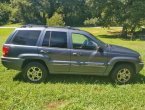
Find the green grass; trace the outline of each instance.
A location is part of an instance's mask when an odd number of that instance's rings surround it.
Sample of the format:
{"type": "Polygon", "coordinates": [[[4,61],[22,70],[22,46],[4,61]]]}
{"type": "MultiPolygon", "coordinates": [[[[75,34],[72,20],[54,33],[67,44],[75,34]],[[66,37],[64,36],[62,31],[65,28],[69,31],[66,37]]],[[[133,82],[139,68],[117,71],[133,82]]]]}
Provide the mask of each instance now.
{"type": "Polygon", "coordinates": [[[13,24],[9,23],[2,26],[7,27],[19,27],[23,25],[20,23],[13,24]]]}
{"type": "MultiPolygon", "coordinates": [[[[93,76],[84,76],[78,75],[80,76],[70,75],[50,75],[46,83],[38,84],[32,84],[24,82],[23,81],[18,71],[10,70],[6,70],[0,63],[0,110],[41,110],[39,109],[46,110],[114,110],[144,110],[145,108],[145,68],[141,71],[139,76],[137,77],[137,81],[134,83],[126,85],[118,85],[112,84],[108,78],[93,76]]],[[[114,33],[119,31],[121,28],[112,28],[108,29],[100,28],[82,28],[85,30],[90,32],[100,39],[107,43],[115,44],[127,47],[135,50],[141,53],[145,62],[145,41],[138,41],[140,40],[133,41],[129,41],[118,38],[114,36],[114,33]]],[[[13,29],[0,29],[0,48],[2,48],[2,45],[5,41],[13,29]]],[[[1,50],[0,55],[1,57],[1,50]]]]}

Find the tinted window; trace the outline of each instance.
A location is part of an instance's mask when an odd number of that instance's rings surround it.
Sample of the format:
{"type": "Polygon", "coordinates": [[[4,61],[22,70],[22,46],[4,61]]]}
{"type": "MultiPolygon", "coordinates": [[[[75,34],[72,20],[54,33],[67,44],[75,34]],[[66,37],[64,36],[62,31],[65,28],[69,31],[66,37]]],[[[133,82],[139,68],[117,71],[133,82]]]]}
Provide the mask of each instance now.
{"type": "Polygon", "coordinates": [[[28,30],[19,30],[14,37],[13,41],[11,42],[14,44],[20,45],[24,45],[35,46],[39,36],[40,35],[40,31],[30,30],[32,31],[28,30]]]}
{"type": "Polygon", "coordinates": [[[67,33],[65,32],[51,32],[50,45],[50,47],[56,47],[63,48],[67,48],[67,33]]]}
{"type": "Polygon", "coordinates": [[[51,32],[47,31],[44,37],[44,39],[42,45],[43,46],[49,47],[50,34],[50,33],[51,32]]]}

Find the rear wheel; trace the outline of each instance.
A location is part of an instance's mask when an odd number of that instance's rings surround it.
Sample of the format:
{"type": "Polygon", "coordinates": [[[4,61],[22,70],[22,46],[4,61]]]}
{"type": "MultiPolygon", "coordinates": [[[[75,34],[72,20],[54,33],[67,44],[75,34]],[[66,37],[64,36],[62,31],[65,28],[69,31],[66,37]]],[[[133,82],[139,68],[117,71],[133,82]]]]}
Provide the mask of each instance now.
{"type": "Polygon", "coordinates": [[[119,64],[121,65],[117,65],[114,69],[111,75],[112,80],[118,84],[123,84],[130,83],[133,79],[134,74],[135,76],[134,70],[132,66],[128,64],[119,64]]]}
{"type": "Polygon", "coordinates": [[[47,76],[47,71],[46,67],[42,64],[37,62],[32,62],[28,64],[27,64],[23,70],[23,76],[26,81],[36,83],[44,82],[46,80],[47,76]]]}

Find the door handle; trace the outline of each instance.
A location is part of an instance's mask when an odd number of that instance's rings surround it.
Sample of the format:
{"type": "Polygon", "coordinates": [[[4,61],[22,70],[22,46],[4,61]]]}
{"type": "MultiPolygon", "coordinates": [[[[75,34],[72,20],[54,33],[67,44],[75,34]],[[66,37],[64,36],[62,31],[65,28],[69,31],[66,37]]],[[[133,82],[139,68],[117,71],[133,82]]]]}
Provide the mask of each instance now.
{"type": "Polygon", "coordinates": [[[49,51],[45,50],[40,50],[40,53],[46,53],[44,54],[49,53],[51,53],[49,51]]]}
{"type": "Polygon", "coordinates": [[[80,56],[80,54],[78,53],[73,53],[73,56],[80,56]]]}

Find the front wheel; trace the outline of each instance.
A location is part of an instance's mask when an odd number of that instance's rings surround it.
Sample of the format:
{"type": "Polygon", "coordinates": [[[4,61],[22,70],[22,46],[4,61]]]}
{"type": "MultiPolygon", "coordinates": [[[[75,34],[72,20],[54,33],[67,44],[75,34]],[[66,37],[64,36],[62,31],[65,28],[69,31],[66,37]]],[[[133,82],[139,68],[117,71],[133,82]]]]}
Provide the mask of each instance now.
{"type": "Polygon", "coordinates": [[[28,64],[27,64],[23,70],[23,76],[26,81],[34,83],[40,83],[45,81],[47,77],[47,71],[45,67],[45,66],[40,63],[36,62],[32,62],[28,64]]]}
{"type": "Polygon", "coordinates": [[[118,84],[123,84],[130,83],[132,80],[135,73],[134,74],[134,70],[132,66],[127,64],[119,64],[121,65],[117,65],[114,69],[111,75],[112,80],[118,84]]]}

